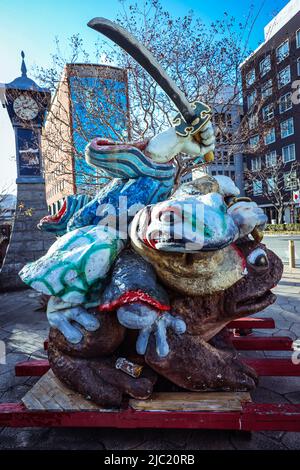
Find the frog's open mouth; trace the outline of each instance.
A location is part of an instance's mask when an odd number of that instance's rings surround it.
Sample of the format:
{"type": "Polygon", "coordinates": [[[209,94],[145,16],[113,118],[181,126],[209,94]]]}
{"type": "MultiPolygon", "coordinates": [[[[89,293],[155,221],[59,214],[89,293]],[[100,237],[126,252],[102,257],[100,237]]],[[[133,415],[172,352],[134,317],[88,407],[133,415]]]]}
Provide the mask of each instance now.
{"type": "Polygon", "coordinates": [[[42,224],[49,223],[58,224],[67,210],[67,200],[65,200],[61,208],[58,212],[53,215],[47,215],[43,217],[40,221],[38,225],[38,228],[40,228],[44,225],[42,224]]]}
{"type": "Polygon", "coordinates": [[[236,313],[245,313],[250,314],[264,309],[275,302],[277,296],[268,289],[265,293],[259,296],[253,296],[236,303],[236,313]]]}

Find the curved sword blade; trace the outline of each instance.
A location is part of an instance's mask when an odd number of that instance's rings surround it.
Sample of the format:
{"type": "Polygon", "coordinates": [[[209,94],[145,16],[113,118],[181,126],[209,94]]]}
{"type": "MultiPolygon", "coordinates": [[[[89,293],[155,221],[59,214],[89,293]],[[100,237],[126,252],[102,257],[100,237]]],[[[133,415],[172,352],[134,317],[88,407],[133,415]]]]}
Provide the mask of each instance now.
{"type": "Polygon", "coordinates": [[[97,17],[88,22],[88,26],[104,35],[120,46],[124,50],[139,63],[160,86],[176,106],[188,124],[190,124],[195,118],[195,112],[184,94],[177,86],[173,80],[169,77],[149,50],[144,46],[130,33],[122,27],[106,18],[97,17]]]}

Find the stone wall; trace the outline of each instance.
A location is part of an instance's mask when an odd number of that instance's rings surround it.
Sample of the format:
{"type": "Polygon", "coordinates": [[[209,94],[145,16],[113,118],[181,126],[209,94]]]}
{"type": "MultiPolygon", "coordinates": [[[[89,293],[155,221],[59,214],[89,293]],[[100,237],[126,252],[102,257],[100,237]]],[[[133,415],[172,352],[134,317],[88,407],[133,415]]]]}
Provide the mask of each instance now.
{"type": "Polygon", "coordinates": [[[9,245],[0,274],[0,291],[3,292],[26,287],[17,274],[26,263],[37,259],[44,255],[48,249],[55,240],[55,235],[37,230],[37,224],[40,219],[48,213],[45,198],[45,185],[41,183],[18,184],[16,214],[9,245]]]}

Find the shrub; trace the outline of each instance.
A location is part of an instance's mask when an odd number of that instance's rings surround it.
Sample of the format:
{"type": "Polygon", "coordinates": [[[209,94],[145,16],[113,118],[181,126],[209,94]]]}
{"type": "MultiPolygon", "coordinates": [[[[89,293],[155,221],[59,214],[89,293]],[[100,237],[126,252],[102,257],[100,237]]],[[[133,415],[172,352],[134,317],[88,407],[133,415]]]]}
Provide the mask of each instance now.
{"type": "Polygon", "coordinates": [[[291,232],[296,231],[300,232],[300,223],[289,223],[285,224],[267,224],[265,231],[269,231],[276,232],[286,231],[291,232]]]}

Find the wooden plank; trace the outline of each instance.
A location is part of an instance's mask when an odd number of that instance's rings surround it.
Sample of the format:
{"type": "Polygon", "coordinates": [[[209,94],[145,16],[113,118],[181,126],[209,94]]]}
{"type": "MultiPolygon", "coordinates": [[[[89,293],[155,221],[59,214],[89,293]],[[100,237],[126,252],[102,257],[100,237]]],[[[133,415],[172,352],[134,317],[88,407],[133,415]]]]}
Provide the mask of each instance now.
{"type": "Polygon", "coordinates": [[[50,371],[42,377],[28,392],[25,396],[23,401],[28,409],[42,409],[49,410],[47,409],[58,410],[63,411],[64,409],[55,399],[52,392],[46,387],[43,387],[43,383],[45,380],[46,376],[50,371]],[[30,405],[30,399],[33,394],[35,398],[37,398],[40,405],[38,406],[34,406],[30,405]]]}
{"type": "Polygon", "coordinates": [[[275,328],[275,324],[274,319],[270,318],[247,317],[246,317],[231,321],[227,326],[228,328],[237,329],[252,329],[250,328],[257,329],[273,329],[275,328]]]}
{"type": "Polygon", "coordinates": [[[236,337],[232,336],[232,342],[234,347],[239,350],[254,350],[277,351],[292,351],[293,347],[293,340],[289,337],[262,337],[254,336],[236,337]]]}
{"type": "Polygon", "coordinates": [[[22,399],[22,401],[28,410],[58,410],[62,411],[83,410],[100,410],[102,409],[92,402],[85,399],[79,394],[71,390],[59,381],[55,376],[51,369],[45,374],[40,379],[25,395],[22,399]]]}
{"type": "Polygon", "coordinates": [[[129,404],[134,410],[155,411],[211,411],[215,412],[224,411],[237,411],[242,410],[243,404],[245,402],[251,402],[250,394],[246,392],[238,392],[234,393],[224,392],[186,392],[170,393],[162,392],[160,393],[153,393],[149,399],[143,400],[130,399],[129,404]]]}
{"type": "Polygon", "coordinates": [[[30,411],[22,404],[2,403],[0,407],[0,427],[38,427],[49,428],[56,427],[116,428],[127,429],[142,428],[179,429],[220,429],[224,430],[261,431],[271,430],[300,432],[300,405],[274,404],[264,404],[244,403],[242,411],[216,412],[202,411],[137,411],[130,408],[115,412],[109,411],[105,413],[97,410],[83,411],[30,411]]]}
{"type": "MultiPolygon", "coordinates": [[[[168,410],[191,411],[237,411],[242,409],[242,403],[251,401],[250,395],[245,392],[236,393],[222,392],[212,392],[208,393],[194,392],[181,392],[177,393],[154,393],[149,400],[138,400],[130,399],[130,405],[137,410],[158,410],[163,411],[168,410]]],[[[23,398],[22,401],[28,410],[46,410],[50,411],[57,410],[65,411],[88,410],[100,410],[102,408],[86,400],[79,394],[71,390],[59,381],[54,375],[52,371],[48,371],[26,394],[23,398]]]]}

